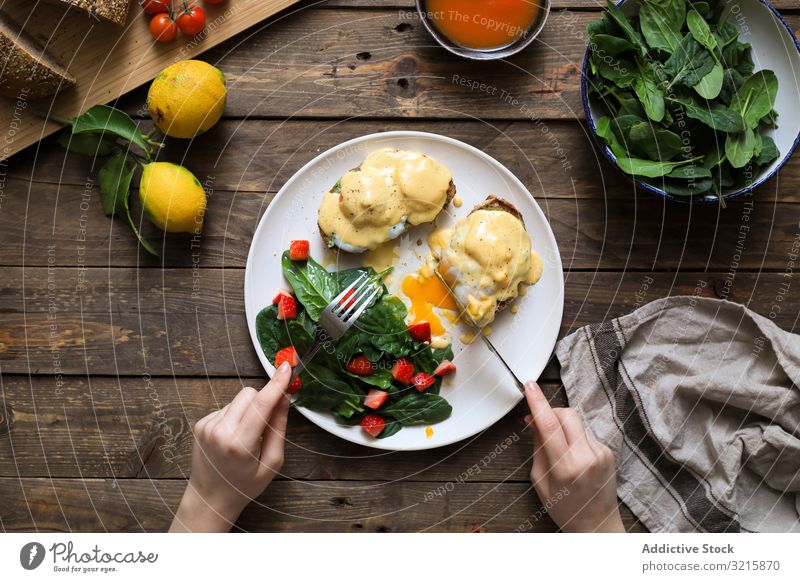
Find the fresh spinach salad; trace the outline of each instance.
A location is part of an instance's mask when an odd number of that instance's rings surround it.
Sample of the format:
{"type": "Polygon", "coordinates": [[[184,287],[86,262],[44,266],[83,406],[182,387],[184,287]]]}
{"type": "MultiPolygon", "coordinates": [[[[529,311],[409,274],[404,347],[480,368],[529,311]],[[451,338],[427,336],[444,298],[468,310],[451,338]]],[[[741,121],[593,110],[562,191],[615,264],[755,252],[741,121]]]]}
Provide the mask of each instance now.
{"type": "Polygon", "coordinates": [[[590,99],[602,103],[609,114],[600,118],[596,125],[596,133],[610,148],[621,170],[676,196],[715,194],[722,203],[722,190],[729,188],[741,188],[751,183],[760,170],[780,155],[775,143],[764,131],[777,127],[777,113],[774,108],[779,82],[772,70],[755,71],[750,45],[739,40],[739,30],[731,20],[732,5],[719,0],[696,1],[678,0],[638,0],[640,8],[637,16],[627,16],[609,0],[601,20],[588,24],[590,53],[588,70],[590,99]]]}
{"type": "Polygon", "coordinates": [[[307,241],[293,241],[291,249],[282,255],[283,274],[292,287],[291,291],[279,291],[272,304],[260,311],[256,319],[257,336],[261,347],[267,358],[277,366],[285,360],[295,367],[314,341],[319,316],[325,307],[360,276],[365,275],[377,283],[381,291],[350,329],[338,341],[325,343],[309,365],[301,371],[290,392],[296,393],[294,405],[332,414],[338,423],[351,426],[360,425],[371,437],[382,438],[392,436],[406,426],[436,423],[450,417],[452,406],[439,394],[443,377],[455,371],[452,348],[431,348],[429,324],[419,323],[408,326],[405,321],[407,309],[402,300],[389,294],[383,280],[392,268],[379,273],[368,266],[330,272],[308,255],[307,241]],[[303,242],[305,251],[297,252],[295,242],[303,242]]]}

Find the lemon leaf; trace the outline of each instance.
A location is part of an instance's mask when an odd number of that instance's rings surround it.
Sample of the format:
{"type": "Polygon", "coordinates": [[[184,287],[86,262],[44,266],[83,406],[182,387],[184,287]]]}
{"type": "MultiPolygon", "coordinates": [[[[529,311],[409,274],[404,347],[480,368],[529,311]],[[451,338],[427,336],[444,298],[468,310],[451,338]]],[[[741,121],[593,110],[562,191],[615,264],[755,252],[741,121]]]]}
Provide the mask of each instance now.
{"type": "Polygon", "coordinates": [[[143,150],[149,158],[151,154],[151,148],[138,126],[128,114],[115,108],[104,105],[97,105],[75,118],[72,124],[72,131],[73,135],[88,133],[112,134],[123,138],[133,143],[143,150]]]}
{"type": "Polygon", "coordinates": [[[100,169],[98,175],[102,207],[107,216],[111,216],[116,214],[120,215],[126,206],[129,193],[130,183],[136,166],[129,166],[126,153],[118,150],[100,169]]]}

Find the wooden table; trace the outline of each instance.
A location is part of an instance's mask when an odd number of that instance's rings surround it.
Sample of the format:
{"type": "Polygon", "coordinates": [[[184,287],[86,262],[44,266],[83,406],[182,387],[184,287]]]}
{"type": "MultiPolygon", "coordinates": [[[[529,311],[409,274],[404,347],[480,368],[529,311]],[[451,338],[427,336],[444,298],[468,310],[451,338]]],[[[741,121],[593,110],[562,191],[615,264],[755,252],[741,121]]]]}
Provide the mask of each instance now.
{"type": "MultiPolygon", "coordinates": [[[[561,249],[567,296],[561,333],[623,314],[658,297],[696,292],[743,302],[788,330],[797,325],[799,298],[786,264],[800,241],[800,156],[754,195],[723,208],[671,205],[636,189],[598,153],[583,121],[578,80],[587,23],[597,18],[598,0],[558,0],[540,40],[509,62],[480,64],[462,61],[434,46],[414,14],[411,0],[339,0],[281,13],[269,26],[244,34],[203,55],[227,74],[230,97],[224,121],[190,145],[172,140],[165,159],[184,162],[212,191],[201,244],[172,235],[165,241],[162,261],[142,253],[124,223],[103,216],[90,160],[63,152],[50,138],[16,156],[0,169],[0,390],[0,524],[5,531],[161,531],[167,529],[190,471],[191,423],[230,400],[243,385],[260,386],[265,377],[246,330],[242,288],[247,249],[260,216],[281,184],[310,158],[344,140],[381,130],[410,129],[440,133],[471,143],[506,164],[531,190],[549,219],[561,249]],[[482,89],[465,86],[459,79],[486,83],[482,89]]],[[[531,452],[521,406],[475,439],[428,452],[380,453],[332,437],[292,411],[283,476],[241,516],[239,527],[255,531],[553,531],[528,480],[531,452]],[[509,437],[513,444],[487,463],[484,458],[509,437]]],[[[544,373],[543,386],[556,404],[566,404],[556,364],[544,373]]],[[[800,26],[799,0],[783,0],[778,4],[795,30],[800,26]]],[[[134,114],[143,107],[145,88],[120,99],[119,105],[134,114]]],[[[628,528],[643,529],[626,508],[622,508],[628,528]]],[[[156,229],[145,229],[150,240],[161,241],[156,229]]]]}

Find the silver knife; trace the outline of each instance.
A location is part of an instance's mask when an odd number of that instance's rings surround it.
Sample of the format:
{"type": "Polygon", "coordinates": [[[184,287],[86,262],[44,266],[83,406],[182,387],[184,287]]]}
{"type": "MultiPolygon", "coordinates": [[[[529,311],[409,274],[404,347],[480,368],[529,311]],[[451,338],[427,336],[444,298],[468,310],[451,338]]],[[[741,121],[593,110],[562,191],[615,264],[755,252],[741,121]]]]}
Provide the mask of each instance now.
{"type": "Polygon", "coordinates": [[[476,329],[478,334],[492,353],[499,359],[514,379],[518,389],[524,396],[525,392],[524,385],[488,338],[483,331],[472,319],[466,309],[461,303],[456,295],[438,271],[438,269],[434,269],[434,275],[440,280],[456,303],[461,309],[465,316],[467,321],[476,329]]]}

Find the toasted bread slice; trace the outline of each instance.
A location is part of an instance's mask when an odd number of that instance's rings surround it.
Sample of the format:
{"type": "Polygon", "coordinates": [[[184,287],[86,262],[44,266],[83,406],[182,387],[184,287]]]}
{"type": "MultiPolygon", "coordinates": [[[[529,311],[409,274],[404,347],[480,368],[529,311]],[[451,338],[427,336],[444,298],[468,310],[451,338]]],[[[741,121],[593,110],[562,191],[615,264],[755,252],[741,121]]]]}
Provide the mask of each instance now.
{"type": "MultiPolygon", "coordinates": [[[[333,238],[323,231],[322,227],[318,225],[320,236],[327,247],[337,252],[341,250],[347,252],[337,246],[333,238]]],[[[446,195],[446,200],[442,207],[442,211],[449,205],[456,194],[456,187],[453,181],[451,179],[446,195]]],[[[337,182],[331,189],[330,191],[337,192],[339,187],[339,182],[337,182]]],[[[357,171],[361,166],[360,165],[350,171],[357,171]]],[[[398,236],[407,230],[407,228],[398,234],[398,236]]]]}
{"type": "MultiPolygon", "coordinates": [[[[455,300],[467,314],[466,304],[462,303],[464,288],[459,289],[458,281],[463,274],[446,273],[451,267],[445,266],[445,272],[441,271],[440,267],[446,265],[441,259],[446,247],[433,251],[433,258],[437,263],[436,274],[450,289],[455,300]]],[[[484,201],[473,207],[467,217],[479,211],[497,211],[506,213],[518,220],[524,231],[525,226],[522,214],[511,202],[497,196],[489,195],[484,201]]],[[[504,309],[517,298],[513,296],[505,299],[498,297],[494,302],[494,308],[491,314],[486,313],[478,320],[473,319],[470,315],[466,315],[475,326],[482,327],[492,322],[496,314],[504,309]]],[[[523,285],[525,281],[520,281],[516,289],[518,293],[519,285],[523,285]]],[[[531,254],[535,253],[531,243],[531,254]]],[[[452,243],[448,242],[447,247],[452,243]]],[[[457,224],[454,229],[458,228],[457,224]]]]}
{"type": "Polygon", "coordinates": [[[66,5],[73,6],[78,9],[83,11],[101,21],[106,21],[111,22],[119,26],[124,26],[127,20],[130,4],[130,0],[45,0],[51,4],[66,5]]]}
{"type": "Polygon", "coordinates": [[[75,78],[31,36],[0,10],[0,94],[14,99],[33,100],[52,95],[75,84],[75,78]]]}

